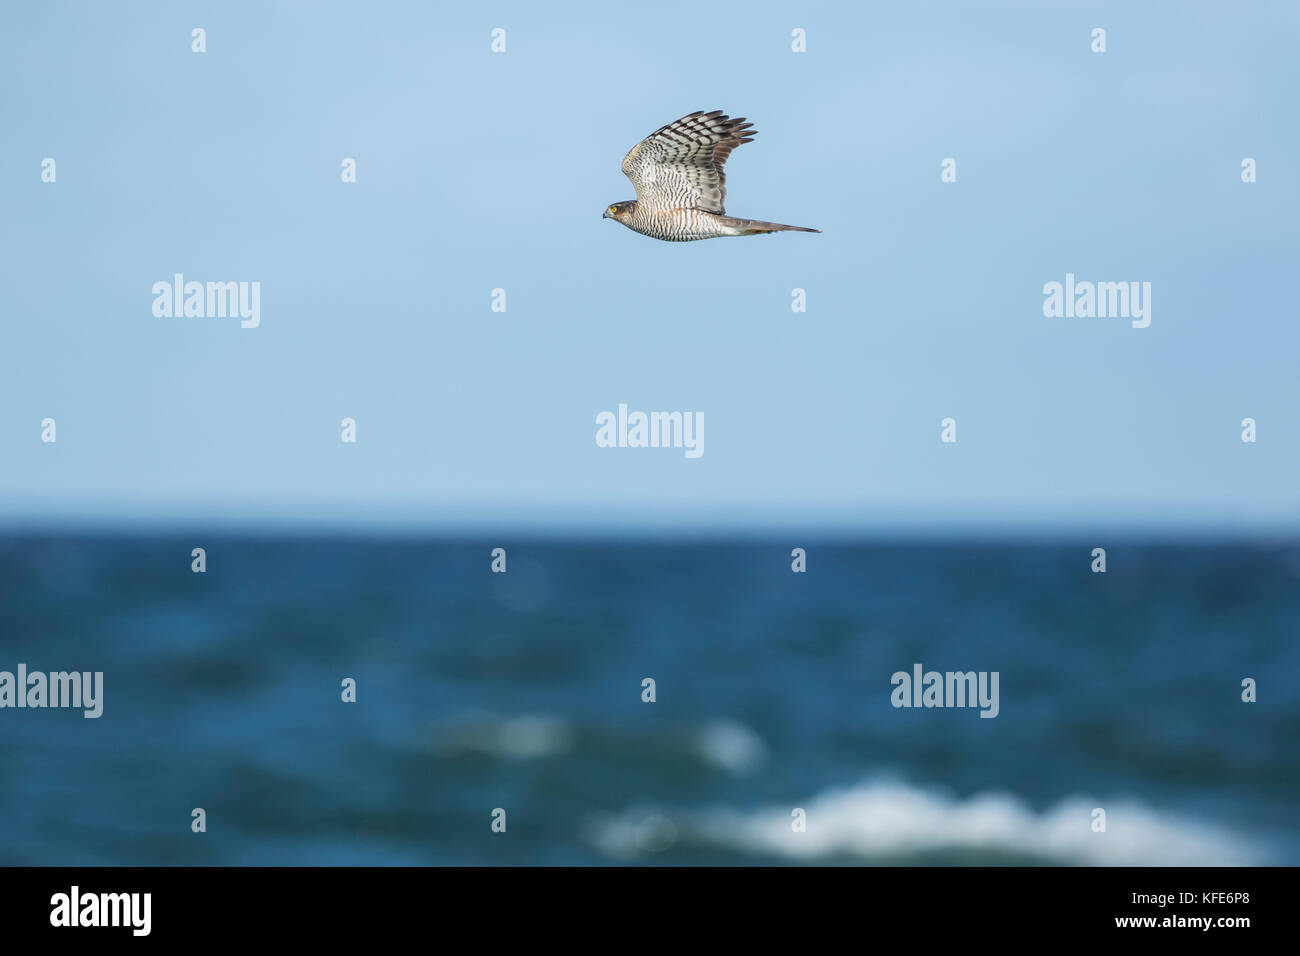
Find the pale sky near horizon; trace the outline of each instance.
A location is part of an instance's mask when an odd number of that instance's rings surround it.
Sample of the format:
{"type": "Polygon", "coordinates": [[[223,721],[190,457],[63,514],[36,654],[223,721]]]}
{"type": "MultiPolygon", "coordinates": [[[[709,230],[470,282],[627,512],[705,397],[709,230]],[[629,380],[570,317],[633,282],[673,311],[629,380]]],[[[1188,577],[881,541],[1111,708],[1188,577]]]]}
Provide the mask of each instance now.
{"type": "Polygon", "coordinates": [[[730,523],[1136,525],[1300,528],[1300,342],[1294,286],[1300,254],[1300,131],[1296,123],[1298,7],[1285,4],[955,4],[657,3],[653,5],[189,4],[12,4],[0,14],[0,201],[7,298],[0,334],[0,525],[80,520],[449,521],[730,523]],[[688,111],[717,109],[752,119],[760,134],[728,160],[728,213],[822,228],[822,233],[660,244],[600,218],[607,204],[634,196],[618,165],[635,141],[688,111]],[[260,281],[261,326],[242,330],[237,319],[154,317],[152,286],[178,272],[195,281],[260,281]],[[1042,287],[1071,273],[1080,280],[1151,282],[1151,327],[1116,319],[1044,318],[1042,287]],[[618,407],[703,413],[705,451],[597,448],[595,417],[618,407]],[[958,443],[940,443],[940,421],[956,418],[958,443]],[[340,442],[342,418],[357,420],[357,444],[340,442]],[[205,28],[207,53],[191,53],[191,28],[205,28]],[[343,158],[356,158],[357,183],[339,181],[343,158]],[[490,52],[492,28],[506,29],[507,53],[490,52]],[[1258,182],[1241,182],[1242,158],[1256,159],[1258,182]],[[793,28],[807,30],[807,53],[790,51],[793,28]],[[1244,417],[1257,420],[1258,442],[1240,441],[1244,417]],[[1107,52],[1091,52],[1093,27],[1106,28],[1107,52]],[[57,443],[41,443],[44,418],[57,420],[57,443]],[[506,289],[507,312],[490,311],[492,289],[506,289]],[[807,312],[791,312],[792,289],[806,289],[807,312]],[[57,182],[41,182],[43,158],[56,159],[57,182]],[[939,181],[946,157],[956,159],[957,182],[939,181]]]}

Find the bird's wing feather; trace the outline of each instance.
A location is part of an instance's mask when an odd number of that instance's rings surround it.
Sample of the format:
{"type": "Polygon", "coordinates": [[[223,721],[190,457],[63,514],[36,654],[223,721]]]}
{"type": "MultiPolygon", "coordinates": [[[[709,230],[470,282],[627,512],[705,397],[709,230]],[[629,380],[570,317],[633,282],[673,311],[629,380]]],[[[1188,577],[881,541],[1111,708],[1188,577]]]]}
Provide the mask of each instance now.
{"type": "Polygon", "coordinates": [[[726,194],[724,164],[732,151],[740,144],[751,141],[757,131],[742,117],[733,119],[715,110],[707,113],[698,111],[668,124],[651,134],[631,149],[623,161],[622,169],[636,188],[638,201],[656,209],[695,208],[723,215],[726,194]]]}

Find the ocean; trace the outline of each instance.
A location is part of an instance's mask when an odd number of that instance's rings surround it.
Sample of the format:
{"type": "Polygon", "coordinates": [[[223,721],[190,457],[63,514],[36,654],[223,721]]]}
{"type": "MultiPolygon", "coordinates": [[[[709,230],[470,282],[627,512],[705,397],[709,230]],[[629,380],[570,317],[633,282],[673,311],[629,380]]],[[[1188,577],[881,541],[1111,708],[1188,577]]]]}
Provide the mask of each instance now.
{"type": "Polygon", "coordinates": [[[89,720],[76,708],[0,708],[0,864],[263,865],[1300,864],[1300,542],[752,540],[517,537],[442,539],[197,534],[157,536],[0,533],[0,670],[103,672],[102,716],[89,720]],[[922,670],[997,673],[997,717],[973,707],[894,707],[892,674],[922,670]],[[506,573],[492,573],[493,548],[506,549],[506,573]],[[794,547],[806,549],[806,573],[792,572],[794,547]],[[1098,544],[1106,548],[1106,573],[1091,571],[1098,544]],[[193,548],[204,548],[206,571],[193,572],[193,548]],[[1256,701],[1243,701],[1243,680],[1254,680],[1256,701]]]}

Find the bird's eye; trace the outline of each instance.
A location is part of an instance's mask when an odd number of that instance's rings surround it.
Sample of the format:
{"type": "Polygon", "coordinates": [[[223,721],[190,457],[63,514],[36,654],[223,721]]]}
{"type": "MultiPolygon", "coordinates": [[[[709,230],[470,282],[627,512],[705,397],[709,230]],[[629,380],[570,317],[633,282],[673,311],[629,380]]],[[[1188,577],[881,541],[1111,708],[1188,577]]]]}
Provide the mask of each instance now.
{"type": "Polygon", "coordinates": [[[617,210],[615,206],[611,206],[608,210],[608,214],[612,215],[616,214],[617,210]]]}

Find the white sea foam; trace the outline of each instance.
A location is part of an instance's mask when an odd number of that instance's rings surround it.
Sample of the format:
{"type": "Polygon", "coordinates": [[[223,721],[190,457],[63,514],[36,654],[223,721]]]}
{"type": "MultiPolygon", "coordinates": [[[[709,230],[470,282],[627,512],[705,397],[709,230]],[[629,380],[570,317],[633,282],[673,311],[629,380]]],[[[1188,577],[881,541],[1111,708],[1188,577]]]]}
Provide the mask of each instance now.
{"type": "Polygon", "coordinates": [[[734,720],[722,719],[707,723],[695,734],[693,742],[697,753],[707,761],[729,772],[740,774],[752,772],[768,760],[768,750],[764,742],[754,731],[734,720]]]}
{"type": "Polygon", "coordinates": [[[614,819],[602,821],[591,830],[594,844],[607,855],[626,858],[649,852],[642,837],[650,820],[656,821],[651,831],[663,833],[671,826],[674,844],[718,847],[738,853],[771,855],[809,863],[854,860],[866,863],[894,863],[925,858],[996,862],[1000,860],[1082,865],[1249,865],[1265,862],[1263,851],[1238,834],[1150,808],[1134,800],[1092,800],[1079,796],[1066,798],[1041,814],[1013,795],[987,794],[960,800],[897,782],[878,781],[826,792],[806,802],[748,812],[726,809],[665,816],[663,811],[632,810],[614,819]],[[1107,811],[1107,832],[1093,832],[1091,810],[1099,805],[1107,811]],[[793,806],[806,810],[806,832],[795,832],[791,827],[793,806]]]}

